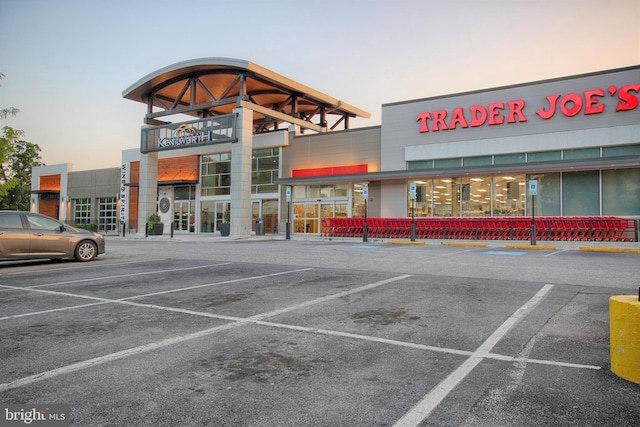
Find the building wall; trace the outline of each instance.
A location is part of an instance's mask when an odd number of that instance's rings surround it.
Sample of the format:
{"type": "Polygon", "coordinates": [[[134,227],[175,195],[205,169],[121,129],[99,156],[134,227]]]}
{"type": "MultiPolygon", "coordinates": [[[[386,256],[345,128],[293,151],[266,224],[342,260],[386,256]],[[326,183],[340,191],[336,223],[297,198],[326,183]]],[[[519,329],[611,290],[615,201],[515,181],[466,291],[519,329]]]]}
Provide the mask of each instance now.
{"type": "MultiPolygon", "coordinates": [[[[640,66],[603,73],[599,73],[481,91],[382,105],[382,170],[404,170],[408,160],[435,159],[528,151],[540,151],[576,147],[614,145],[637,143],[640,139],[640,108],[617,112],[616,108],[625,95],[620,88],[634,84],[636,92],[630,92],[637,98],[637,86],[640,82],[640,66]],[[486,108],[493,103],[504,103],[505,110],[497,110],[504,118],[504,124],[489,125],[486,121],[482,126],[462,128],[460,123],[446,130],[440,125],[433,130],[434,120],[427,120],[429,132],[420,132],[421,121],[417,119],[420,113],[429,112],[433,118],[440,109],[446,112],[445,124],[450,124],[455,108],[461,108],[467,122],[471,122],[470,106],[480,105],[486,108]],[[568,117],[558,111],[549,119],[542,119],[535,111],[549,105],[548,96],[561,95],[556,103],[560,105],[566,94],[577,93],[583,106],[575,115],[568,117]],[[508,123],[508,103],[515,100],[525,102],[522,111],[527,121],[520,121],[518,114],[514,115],[514,123],[508,123]],[[603,113],[584,114],[588,97],[597,100],[593,107],[604,105],[603,113]],[[600,90],[603,96],[588,96],[591,90],[600,90]]],[[[568,102],[565,107],[570,108],[575,104],[568,102]]]]}
{"type": "Polygon", "coordinates": [[[119,183],[120,168],[112,168],[95,170],[71,172],[68,177],[68,195],[69,199],[90,198],[117,197],[119,192],[118,181],[119,183]]]}
{"type": "Polygon", "coordinates": [[[282,164],[282,177],[291,177],[291,171],[295,169],[318,168],[322,167],[361,164],[369,164],[369,172],[379,171],[381,163],[380,154],[381,131],[380,127],[366,128],[332,132],[328,133],[298,136],[293,137],[289,146],[283,149],[282,164]]]}

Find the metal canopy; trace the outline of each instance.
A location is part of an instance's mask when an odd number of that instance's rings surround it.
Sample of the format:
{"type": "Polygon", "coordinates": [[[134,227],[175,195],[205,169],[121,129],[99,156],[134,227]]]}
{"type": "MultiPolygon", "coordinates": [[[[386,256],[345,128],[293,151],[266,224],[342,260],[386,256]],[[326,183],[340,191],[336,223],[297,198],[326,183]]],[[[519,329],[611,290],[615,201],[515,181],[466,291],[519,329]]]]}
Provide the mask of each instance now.
{"type": "Polygon", "coordinates": [[[202,58],[177,63],[156,71],[144,77],[122,92],[124,98],[147,104],[145,123],[152,125],[167,124],[157,118],[180,114],[201,118],[231,113],[234,108],[243,106],[254,111],[254,134],[278,130],[281,123],[291,123],[318,132],[326,132],[342,125],[344,129],[349,129],[349,117],[369,118],[371,114],[248,61],[229,58],[202,58]]]}

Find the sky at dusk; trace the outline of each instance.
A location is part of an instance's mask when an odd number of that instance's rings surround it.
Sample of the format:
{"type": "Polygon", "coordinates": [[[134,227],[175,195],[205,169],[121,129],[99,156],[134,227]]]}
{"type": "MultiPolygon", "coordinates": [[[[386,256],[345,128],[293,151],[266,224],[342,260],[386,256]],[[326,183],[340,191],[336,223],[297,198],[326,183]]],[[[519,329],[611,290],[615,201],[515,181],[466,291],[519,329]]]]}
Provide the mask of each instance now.
{"type": "Polygon", "coordinates": [[[71,163],[76,171],[120,166],[122,149],[138,148],[146,105],[121,98],[122,92],[147,74],[180,61],[206,57],[223,57],[247,60],[371,113],[371,118],[350,121],[352,127],[379,126],[383,104],[593,72],[640,64],[640,0],[334,0],[312,1],[276,0],[177,0],[0,0],[0,72],[6,76],[0,82],[0,108],[18,107],[19,115],[0,122],[0,126],[10,126],[25,131],[24,139],[39,145],[44,164],[71,163]]]}

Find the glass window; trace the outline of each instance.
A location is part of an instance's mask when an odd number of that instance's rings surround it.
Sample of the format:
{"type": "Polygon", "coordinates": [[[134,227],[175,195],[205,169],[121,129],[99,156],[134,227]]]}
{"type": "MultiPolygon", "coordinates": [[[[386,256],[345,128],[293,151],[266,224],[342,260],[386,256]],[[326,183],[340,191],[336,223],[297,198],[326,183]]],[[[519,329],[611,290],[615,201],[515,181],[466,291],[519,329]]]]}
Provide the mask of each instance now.
{"type": "Polygon", "coordinates": [[[513,154],[494,155],[494,164],[510,164],[525,163],[525,153],[511,153],[513,154]]]}
{"type": "Polygon", "coordinates": [[[21,229],[23,227],[20,215],[18,214],[10,214],[6,214],[0,215],[0,227],[5,228],[21,229]]]}
{"type": "Polygon", "coordinates": [[[613,170],[602,170],[602,177],[603,215],[638,215],[640,212],[640,169],[615,169],[613,170]]]}
{"type": "Polygon", "coordinates": [[[201,212],[200,219],[201,223],[200,232],[212,233],[216,230],[215,223],[215,201],[201,201],[201,212]]]}
{"type": "Polygon", "coordinates": [[[491,177],[485,176],[477,176],[479,177],[463,178],[461,181],[460,195],[462,207],[462,216],[487,216],[491,215],[491,177]]]}
{"type": "Polygon", "coordinates": [[[74,224],[89,224],[91,220],[91,199],[87,198],[81,199],[74,199],[74,224]]]}
{"type": "Polygon", "coordinates": [[[605,147],[602,148],[602,156],[605,157],[623,156],[630,155],[640,155],[640,144],[635,145],[605,147]]]}
{"type": "Polygon", "coordinates": [[[364,217],[365,209],[365,200],[362,195],[363,193],[363,184],[353,184],[352,208],[352,217],[364,217]]]}
{"type": "Polygon", "coordinates": [[[347,197],[348,193],[348,185],[346,184],[336,184],[335,187],[335,196],[338,197],[347,197]]]}
{"type": "Polygon", "coordinates": [[[467,157],[463,158],[463,162],[464,166],[478,166],[491,165],[492,163],[492,156],[479,156],[477,157],[467,157]]]}
{"type": "Polygon", "coordinates": [[[563,216],[570,216],[595,215],[600,215],[600,206],[599,197],[600,193],[599,182],[599,171],[578,171],[576,172],[564,172],[562,175],[562,196],[563,216]]]}
{"type": "MultiPolygon", "coordinates": [[[[424,217],[433,216],[433,180],[419,180],[415,181],[416,187],[416,199],[414,205],[414,215],[417,217],[424,217]]],[[[408,216],[411,216],[412,201],[408,197],[408,206],[407,208],[408,216]]],[[[409,194],[411,182],[408,182],[407,192],[409,194]]]]}
{"type": "Polygon", "coordinates": [[[535,162],[552,161],[561,160],[561,153],[560,149],[555,151],[549,151],[539,152],[527,153],[527,162],[535,162]]]}
{"type": "Polygon", "coordinates": [[[231,169],[231,153],[221,153],[202,156],[201,175],[201,196],[224,195],[229,195],[231,183],[230,175],[231,169]]]}
{"type": "Polygon", "coordinates": [[[273,181],[278,178],[279,170],[279,148],[270,148],[268,149],[257,149],[252,151],[252,175],[251,190],[253,194],[261,193],[259,194],[277,192],[277,186],[273,181]]]}
{"type": "MultiPolygon", "coordinates": [[[[561,216],[560,189],[560,173],[548,173],[543,175],[537,175],[528,177],[528,179],[536,179],[538,182],[537,196],[535,196],[535,216],[561,216]]],[[[531,203],[527,203],[527,215],[531,215],[531,203]]],[[[529,196],[529,202],[531,202],[531,196],[529,196]]]]}
{"type": "Polygon", "coordinates": [[[306,198],[306,186],[300,185],[296,185],[298,186],[293,186],[292,191],[292,198],[295,199],[302,199],[306,198]]]}
{"type": "Polygon", "coordinates": [[[117,231],[117,201],[115,197],[111,197],[109,198],[102,198],[98,199],[98,230],[104,232],[113,231],[117,231]]]}
{"type": "Polygon", "coordinates": [[[35,216],[31,215],[27,215],[28,222],[31,229],[48,230],[52,231],[57,229],[61,226],[58,222],[46,217],[35,216]]]}
{"type": "Polygon", "coordinates": [[[311,185],[307,187],[307,198],[316,198],[316,199],[320,197],[320,186],[318,185],[311,185]]]}
{"type": "Polygon", "coordinates": [[[332,185],[322,185],[320,188],[320,197],[323,198],[330,198],[334,197],[334,186],[332,185]]]}
{"type": "Polygon", "coordinates": [[[433,184],[433,210],[435,216],[443,216],[448,217],[460,215],[459,192],[459,178],[443,178],[441,179],[434,179],[433,184]]]}
{"type": "Polygon", "coordinates": [[[420,161],[412,161],[408,162],[408,170],[425,169],[430,169],[434,167],[434,163],[433,160],[422,160],[420,161]]]}
{"type": "Polygon", "coordinates": [[[600,149],[596,147],[597,148],[589,148],[569,150],[563,150],[563,158],[566,160],[578,159],[591,158],[595,158],[600,157],[600,149]]]}
{"type": "Polygon", "coordinates": [[[525,175],[513,175],[511,176],[498,176],[494,177],[494,183],[493,187],[494,193],[493,216],[523,216],[525,212],[525,175]]]}
{"type": "Polygon", "coordinates": [[[448,159],[438,159],[434,160],[434,167],[437,168],[446,168],[461,167],[462,163],[462,159],[460,158],[452,158],[448,159]]]}

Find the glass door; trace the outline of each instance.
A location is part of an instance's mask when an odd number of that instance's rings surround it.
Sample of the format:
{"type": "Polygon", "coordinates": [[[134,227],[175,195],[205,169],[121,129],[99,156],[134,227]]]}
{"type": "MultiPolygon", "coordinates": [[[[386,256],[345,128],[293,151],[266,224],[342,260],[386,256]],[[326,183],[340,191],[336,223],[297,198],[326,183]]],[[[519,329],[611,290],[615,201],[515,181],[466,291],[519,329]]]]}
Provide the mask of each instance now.
{"type": "Polygon", "coordinates": [[[218,231],[220,230],[220,225],[223,223],[224,219],[224,213],[229,210],[230,210],[230,202],[226,201],[222,202],[216,202],[215,205],[215,230],[218,231]]]}
{"type": "Polygon", "coordinates": [[[178,231],[187,232],[194,232],[194,226],[195,216],[191,208],[193,203],[188,201],[175,201],[174,206],[174,230],[178,231]]]}
{"type": "Polygon", "coordinates": [[[256,222],[260,217],[260,209],[261,201],[259,200],[255,200],[253,201],[252,202],[252,218],[251,231],[255,232],[256,230],[256,222]]]}

